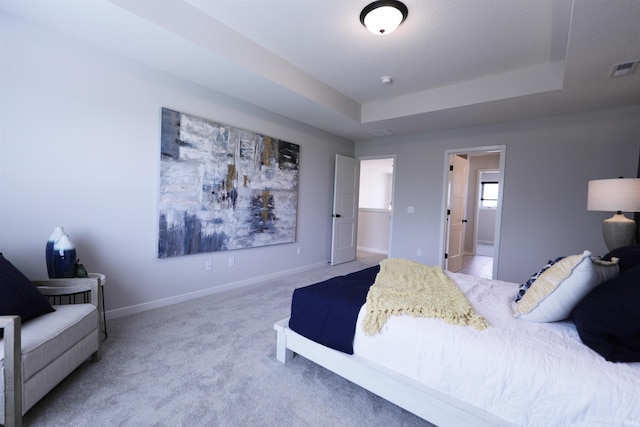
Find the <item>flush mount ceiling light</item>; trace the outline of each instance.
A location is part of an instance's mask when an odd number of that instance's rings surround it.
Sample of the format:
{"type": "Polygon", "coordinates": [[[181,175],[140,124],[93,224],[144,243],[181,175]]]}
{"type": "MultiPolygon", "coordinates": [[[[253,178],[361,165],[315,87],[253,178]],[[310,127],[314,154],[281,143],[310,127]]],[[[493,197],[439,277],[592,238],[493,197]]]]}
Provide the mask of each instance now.
{"type": "Polygon", "coordinates": [[[367,5],[362,11],[360,15],[360,22],[372,33],[378,35],[388,34],[392,32],[407,18],[408,10],[406,6],[399,1],[393,0],[380,0],[367,5]]]}

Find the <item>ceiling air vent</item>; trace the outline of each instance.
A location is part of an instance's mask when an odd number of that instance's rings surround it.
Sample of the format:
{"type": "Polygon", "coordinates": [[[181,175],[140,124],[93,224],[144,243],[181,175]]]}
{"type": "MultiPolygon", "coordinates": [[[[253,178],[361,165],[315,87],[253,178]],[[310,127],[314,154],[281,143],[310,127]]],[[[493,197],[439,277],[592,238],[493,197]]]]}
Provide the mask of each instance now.
{"type": "Polygon", "coordinates": [[[610,73],[610,77],[617,77],[629,75],[633,73],[636,69],[640,60],[634,60],[636,61],[631,61],[614,65],[610,73]]]}
{"type": "Polygon", "coordinates": [[[388,129],[379,129],[381,130],[377,130],[369,131],[368,134],[372,136],[378,137],[382,137],[395,135],[395,132],[392,131],[388,129]]]}

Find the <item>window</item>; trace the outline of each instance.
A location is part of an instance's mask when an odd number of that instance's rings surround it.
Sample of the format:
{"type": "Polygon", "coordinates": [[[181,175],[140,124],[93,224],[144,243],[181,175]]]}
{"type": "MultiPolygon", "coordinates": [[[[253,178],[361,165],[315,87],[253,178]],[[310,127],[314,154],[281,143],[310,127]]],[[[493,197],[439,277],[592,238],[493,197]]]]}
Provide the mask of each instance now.
{"type": "Polygon", "coordinates": [[[498,198],[499,190],[499,183],[496,181],[481,181],[480,207],[489,207],[493,208],[497,207],[498,198]]]}

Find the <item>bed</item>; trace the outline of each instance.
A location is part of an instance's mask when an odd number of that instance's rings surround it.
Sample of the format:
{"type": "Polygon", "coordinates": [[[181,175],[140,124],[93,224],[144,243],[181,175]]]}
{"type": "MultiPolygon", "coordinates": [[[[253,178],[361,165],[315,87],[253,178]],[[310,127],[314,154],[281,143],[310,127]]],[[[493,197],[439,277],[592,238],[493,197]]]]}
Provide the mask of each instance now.
{"type": "MultiPolygon", "coordinates": [[[[292,302],[292,315],[275,323],[277,339],[277,359],[284,364],[297,354],[318,364],[438,426],[617,426],[640,425],[640,362],[614,363],[584,343],[572,317],[557,321],[533,321],[514,316],[515,298],[523,288],[521,284],[477,278],[463,274],[446,272],[474,309],[490,326],[485,329],[450,324],[440,319],[403,315],[388,317],[379,334],[369,335],[362,330],[368,308],[359,291],[351,291],[351,305],[360,303],[353,328],[352,352],[309,332],[296,326],[302,311],[296,309],[296,293],[304,293],[306,289],[321,288],[326,300],[317,305],[331,304],[330,299],[342,300],[338,291],[326,293],[331,286],[338,288],[365,280],[374,281],[378,274],[374,268],[352,274],[295,290],[292,302]]],[[[578,300],[568,311],[577,311],[577,303],[588,300],[598,285],[618,280],[618,266],[613,262],[603,267],[593,267],[594,257],[587,251],[575,256],[560,285],[570,284],[571,297],[578,300]],[[578,290],[570,280],[591,281],[590,286],[578,290]]],[[[321,323],[333,328],[340,322],[349,323],[348,316],[333,324],[326,320],[333,317],[332,309],[319,308],[313,314],[321,323]]],[[[535,276],[540,284],[558,269],[547,266],[535,276]]],[[[636,268],[628,284],[640,284],[640,268],[636,268]]],[[[596,307],[603,308],[602,295],[596,295],[596,307]]],[[[556,284],[551,294],[555,298],[560,286],[556,284]]],[[[637,311],[638,300],[628,306],[637,311]]],[[[640,330],[636,316],[630,321],[640,330]]],[[[593,311],[584,316],[591,319],[593,311]]]]}

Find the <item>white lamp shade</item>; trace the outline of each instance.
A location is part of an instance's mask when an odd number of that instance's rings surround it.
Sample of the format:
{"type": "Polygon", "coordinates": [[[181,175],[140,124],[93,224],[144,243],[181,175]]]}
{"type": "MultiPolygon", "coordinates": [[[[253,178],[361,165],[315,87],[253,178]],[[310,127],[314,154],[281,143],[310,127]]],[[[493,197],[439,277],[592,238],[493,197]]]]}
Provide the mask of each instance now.
{"type": "Polygon", "coordinates": [[[402,22],[404,18],[402,12],[396,8],[391,6],[383,6],[372,10],[364,17],[364,24],[371,33],[379,35],[388,34],[394,31],[402,22]]]}
{"type": "Polygon", "coordinates": [[[614,179],[593,180],[588,182],[588,195],[587,210],[592,211],[625,212],[640,212],[640,179],[636,178],[620,178],[614,179]]]}

